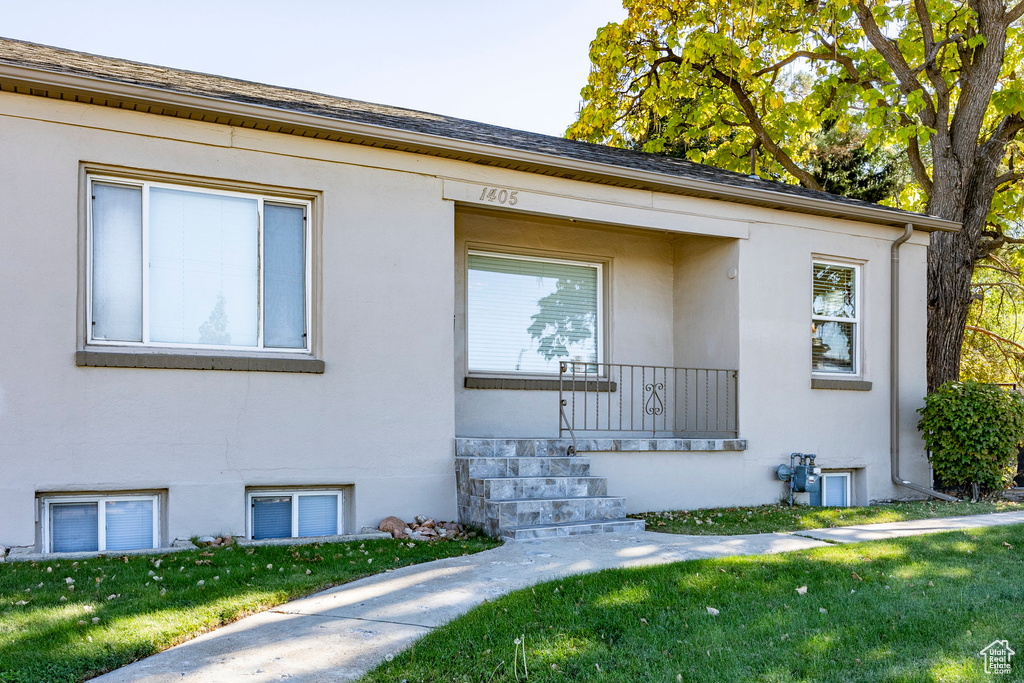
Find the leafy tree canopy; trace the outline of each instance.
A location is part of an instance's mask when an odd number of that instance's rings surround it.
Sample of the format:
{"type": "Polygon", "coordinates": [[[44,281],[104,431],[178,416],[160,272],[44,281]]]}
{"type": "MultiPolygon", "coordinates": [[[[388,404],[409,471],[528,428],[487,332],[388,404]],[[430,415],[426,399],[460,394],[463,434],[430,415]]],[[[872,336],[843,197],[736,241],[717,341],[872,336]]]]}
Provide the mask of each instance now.
{"type": "Polygon", "coordinates": [[[961,233],[936,235],[929,256],[929,386],[958,377],[961,344],[972,299],[971,280],[974,262],[1019,239],[1011,223],[1021,210],[1020,132],[1024,127],[1024,87],[1017,75],[1023,44],[1017,40],[1024,2],[1015,5],[996,0],[887,2],[883,0],[624,0],[628,18],[601,28],[591,46],[592,69],[578,119],[567,131],[572,138],[657,152],[680,151],[693,161],[749,173],[751,149],[756,149],[759,174],[823,190],[820,151],[828,135],[861,135],[865,153],[898,152],[912,174],[912,181],[885,188],[883,202],[964,223],[961,233]]]}

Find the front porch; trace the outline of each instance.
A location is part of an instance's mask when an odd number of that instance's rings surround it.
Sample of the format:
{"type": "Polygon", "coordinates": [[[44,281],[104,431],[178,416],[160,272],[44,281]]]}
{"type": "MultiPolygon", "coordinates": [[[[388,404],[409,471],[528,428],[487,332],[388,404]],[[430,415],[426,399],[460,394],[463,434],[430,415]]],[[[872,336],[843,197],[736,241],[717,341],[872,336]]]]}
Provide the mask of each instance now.
{"type": "MultiPolygon", "coordinates": [[[[637,529],[643,523],[625,518],[628,511],[619,481],[631,475],[630,454],[658,454],[677,462],[650,465],[666,471],[713,454],[742,452],[746,446],[739,433],[738,238],[662,232],[460,207],[456,210],[456,469],[460,520],[507,538],[533,538],[637,529]]],[[[715,472],[715,466],[701,461],[692,472],[715,472]]],[[[664,486],[666,478],[653,473],[654,486],[664,486]]],[[[725,456],[736,467],[740,459],[725,456]]]]}

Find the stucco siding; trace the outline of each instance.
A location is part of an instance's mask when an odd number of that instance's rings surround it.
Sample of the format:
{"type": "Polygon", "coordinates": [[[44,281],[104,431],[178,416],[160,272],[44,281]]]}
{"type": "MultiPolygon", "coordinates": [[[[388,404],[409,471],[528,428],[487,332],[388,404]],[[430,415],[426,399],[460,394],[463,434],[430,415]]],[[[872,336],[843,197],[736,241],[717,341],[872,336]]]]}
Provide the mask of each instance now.
{"type": "MultiPolygon", "coordinates": [[[[199,533],[245,533],[245,487],[348,486],[348,531],[375,524],[385,515],[455,517],[453,437],[552,437],[558,434],[557,392],[466,389],[466,251],[470,247],[604,262],[605,359],[616,363],[738,368],[740,431],[748,450],[710,453],[594,453],[594,475],[608,476],[611,495],[627,495],[629,510],[772,502],[783,493],[773,469],[793,451],[818,453],[822,467],[854,470],[855,503],[908,495],[888,481],[889,246],[901,230],[715,200],[602,185],[446,159],[0,92],[0,214],[2,222],[0,309],[7,332],[0,356],[0,545],[31,545],[37,538],[36,502],[38,493],[139,490],[165,492],[165,542],[199,533]],[[74,358],[84,339],[84,168],[89,165],[272,190],[276,187],[314,198],[314,353],[326,363],[324,374],[77,367],[74,358]],[[810,293],[813,254],[863,262],[863,379],[873,384],[870,391],[811,390],[810,293]],[[488,185],[520,192],[518,206],[485,206],[477,199],[488,185]]],[[[915,412],[925,392],[926,234],[918,232],[902,250],[901,443],[905,478],[928,483],[915,412]]]]}
{"type": "Polygon", "coordinates": [[[440,182],[434,177],[123,133],[8,117],[0,124],[0,148],[5,159],[0,200],[5,235],[0,264],[6,286],[0,289],[0,307],[9,329],[0,370],[4,407],[0,415],[0,446],[8,491],[0,521],[0,545],[32,544],[36,492],[156,489],[168,491],[167,517],[171,539],[206,533],[244,533],[245,486],[353,485],[357,502],[349,530],[372,524],[388,514],[454,516],[452,356],[453,352],[453,203],[442,200],[440,182]],[[79,337],[81,162],[316,192],[322,244],[314,272],[321,284],[315,310],[324,375],[76,367],[73,359],[79,337]]]}

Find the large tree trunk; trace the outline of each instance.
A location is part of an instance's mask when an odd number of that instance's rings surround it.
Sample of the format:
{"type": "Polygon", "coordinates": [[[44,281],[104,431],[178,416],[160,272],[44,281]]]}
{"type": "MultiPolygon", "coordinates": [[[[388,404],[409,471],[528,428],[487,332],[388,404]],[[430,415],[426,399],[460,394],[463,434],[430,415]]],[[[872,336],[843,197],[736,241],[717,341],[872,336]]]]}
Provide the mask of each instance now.
{"type": "Polygon", "coordinates": [[[936,182],[928,206],[928,213],[962,223],[961,231],[954,233],[937,232],[932,234],[928,255],[928,301],[927,368],[928,390],[933,391],[945,382],[959,380],[961,354],[967,317],[972,300],[971,284],[975,261],[996,188],[996,166],[1001,155],[989,154],[992,148],[984,149],[965,173],[949,161],[936,167],[936,182]]]}
{"type": "Polygon", "coordinates": [[[927,378],[928,390],[932,391],[945,382],[959,380],[961,353],[971,294],[970,288],[974,262],[973,253],[965,249],[966,236],[959,233],[933,233],[928,253],[928,277],[927,378]]]}

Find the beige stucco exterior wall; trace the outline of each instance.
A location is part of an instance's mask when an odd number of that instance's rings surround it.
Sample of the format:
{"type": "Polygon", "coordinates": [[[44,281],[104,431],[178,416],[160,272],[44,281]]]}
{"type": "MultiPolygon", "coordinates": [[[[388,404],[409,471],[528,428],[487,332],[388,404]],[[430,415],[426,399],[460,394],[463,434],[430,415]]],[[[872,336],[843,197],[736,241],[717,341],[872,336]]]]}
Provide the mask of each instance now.
{"type": "MultiPolygon", "coordinates": [[[[822,230],[770,223],[752,225],[749,240],[738,240],[739,370],[740,437],[749,442],[746,451],[714,453],[591,453],[594,474],[609,477],[609,493],[626,496],[628,511],[758,504],[777,501],[787,492],[773,470],[793,452],[816,453],[821,468],[853,471],[852,494],[855,503],[920,496],[891,484],[889,462],[889,284],[890,246],[901,230],[878,228],[876,238],[837,233],[832,221],[822,221],[822,230]],[[811,389],[810,342],[811,262],[815,255],[854,260],[862,263],[862,327],[863,379],[873,383],[870,391],[811,389]]],[[[902,477],[921,484],[930,484],[929,469],[916,428],[917,413],[926,392],[925,355],[926,307],[925,244],[918,237],[901,250],[901,427],[902,477]]]]}
{"type": "Polygon", "coordinates": [[[673,320],[674,364],[679,367],[726,369],[738,369],[739,341],[738,264],[740,240],[686,235],[675,238],[674,247],[673,320]]]}
{"type": "MultiPolygon", "coordinates": [[[[0,545],[33,544],[37,492],[166,489],[168,538],[244,530],[245,486],[353,485],[351,531],[390,514],[454,517],[453,436],[544,436],[557,434],[557,410],[551,392],[464,390],[464,253],[469,242],[608,260],[608,351],[621,363],[737,365],[740,375],[740,437],[749,441],[746,452],[594,455],[594,474],[610,476],[609,493],[628,496],[630,510],[769,502],[782,492],[770,471],[793,450],[817,452],[824,467],[858,467],[860,502],[900,495],[888,484],[888,246],[899,230],[717,201],[611,187],[429,157],[0,92],[0,274],[0,313],[8,324],[0,362],[0,545]],[[73,358],[80,337],[82,162],[316,192],[320,232],[319,353],[327,365],[324,375],[76,367],[73,358]],[[812,253],[864,260],[865,379],[874,382],[871,392],[810,390],[809,290],[812,253]],[[521,202],[515,207],[479,207],[480,186],[517,188],[521,202]]],[[[927,481],[913,412],[924,394],[925,236],[919,234],[903,248],[903,476],[927,481]]]]}
{"type": "MultiPolygon", "coordinates": [[[[192,126],[193,142],[64,125],[24,118],[0,117],[0,211],[2,230],[0,308],[8,329],[0,363],[0,461],[0,545],[33,544],[36,492],[166,489],[168,539],[211,533],[244,533],[246,486],[351,485],[354,493],[349,531],[376,524],[385,515],[454,517],[452,355],[453,273],[453,204],[441,198],[440,180],[430,176],[205,144],[224,127],[192,126]],[[100,368],[75,367],[78,326],[81,161],[320,192],[321,261],[314,266],[323,286],[318,319],[325,374],[100,368]]],[[[159,132],[181,132],[181,122],[137,115],[159,132]]],[[[109,127],[118,127],[122,112],[110,112],[109,127]]]]}

